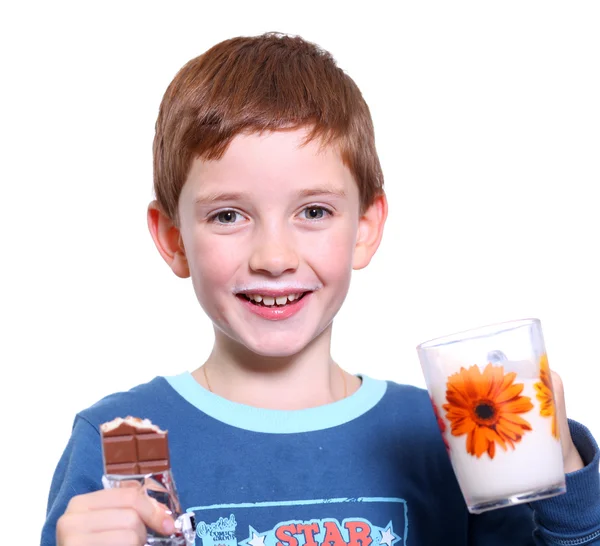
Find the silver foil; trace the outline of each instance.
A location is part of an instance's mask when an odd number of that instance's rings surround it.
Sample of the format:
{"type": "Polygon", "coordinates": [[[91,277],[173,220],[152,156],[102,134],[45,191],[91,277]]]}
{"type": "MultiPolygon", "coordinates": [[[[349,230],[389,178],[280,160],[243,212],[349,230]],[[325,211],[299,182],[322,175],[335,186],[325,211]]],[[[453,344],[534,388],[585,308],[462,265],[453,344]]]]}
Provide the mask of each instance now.
{"type": "Polygon", "coordinates": [[[139,483],[147,494],[165,507],[166,512],[172,516],[175,522],[176,532],[169,536],[162,535],[147,527],[147,539],[146,546],[195,546],[195,525],[194,514],[190,512],[182,513],[179,500],[171,470],[161,472],[142,475],[103,475],[102,482],[105,489],[131,486],[132,482],[139,483]]]}

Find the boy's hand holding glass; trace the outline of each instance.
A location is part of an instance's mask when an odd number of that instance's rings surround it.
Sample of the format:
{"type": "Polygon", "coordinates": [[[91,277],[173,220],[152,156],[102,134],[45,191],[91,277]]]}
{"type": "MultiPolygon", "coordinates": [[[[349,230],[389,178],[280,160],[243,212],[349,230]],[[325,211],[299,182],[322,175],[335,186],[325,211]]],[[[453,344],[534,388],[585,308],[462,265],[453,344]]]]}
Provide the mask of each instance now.
{"type": "Polygon", "coordinates": [[[496,508],[538,500],[566,492],[565,474],[583,467],[583,463],[572,441],[566,416],[562,382],[549,368],[540,322],[533,319],[493,325],[433,340],[419,345],[417,349],[436,416],[458,481],[470,512],[477,513],[496,508]]]}

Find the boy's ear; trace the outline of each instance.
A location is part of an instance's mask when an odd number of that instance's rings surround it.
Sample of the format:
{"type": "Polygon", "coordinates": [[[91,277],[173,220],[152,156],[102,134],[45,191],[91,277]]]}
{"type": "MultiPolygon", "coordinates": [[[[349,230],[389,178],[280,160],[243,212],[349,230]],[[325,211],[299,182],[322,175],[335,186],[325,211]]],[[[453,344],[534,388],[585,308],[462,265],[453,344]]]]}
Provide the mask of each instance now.
{"type": "Polygon", "coordinates": [[[362,215],[359,219],[358,233],[353,260],[353,269],[357,270],[365,267],[369,264],[379,245],[382,238],[384,225],[388,214],[388,206],[385,194],[381,193],[376,197],[374,201],[362,215]]]}
{"type": "Polygon", "coordinates": [[[158,250],[161,255],[176,275],[182,278],[186,278],[190,276],[189,267],[179,229],[174,224],[170,218],[163,212],[159,206],[157,201],[152,201],[148,207],[147,216],[148,225],[151,235],[158,250]]]}

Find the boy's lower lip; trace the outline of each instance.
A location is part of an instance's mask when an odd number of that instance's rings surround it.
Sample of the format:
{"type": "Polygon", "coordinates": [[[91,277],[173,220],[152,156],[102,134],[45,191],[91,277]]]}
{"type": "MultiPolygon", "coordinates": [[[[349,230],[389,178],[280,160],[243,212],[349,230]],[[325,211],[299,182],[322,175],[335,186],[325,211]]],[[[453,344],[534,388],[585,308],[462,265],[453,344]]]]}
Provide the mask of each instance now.
{"type": "Polygon", "coordinates": [[[252,313],[264,319],[275,321],[287,319],[296,314],[306,305],[306,303],[311,296],[313,292],[308,292],[300,299],[282,306],[273,305],[273,306],[256,305],[243,296],[238,296],[237,299],[252,313]]]}

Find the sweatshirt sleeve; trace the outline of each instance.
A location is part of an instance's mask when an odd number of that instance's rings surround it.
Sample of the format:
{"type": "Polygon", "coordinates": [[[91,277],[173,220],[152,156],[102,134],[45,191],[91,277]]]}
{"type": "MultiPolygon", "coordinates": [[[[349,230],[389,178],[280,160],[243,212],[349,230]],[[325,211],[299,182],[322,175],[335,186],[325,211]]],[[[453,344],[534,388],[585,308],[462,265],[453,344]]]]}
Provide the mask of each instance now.
{"type": "Polygon", "coordinates": [[[577,422],[569,421],[570,430],[573,441],[583,461],[586,466],[582,469],[566,475],[567,494],[565,494],[532,503],[536,528],[536,544],[545,545],[565,544],[588,545],[600,545],[600,477],[599,472],[600,452],[596,442],[587,428],[577,422]]]}
{"type": "Polygon", "coordinates": [[[102,489],[101,481],[103,470],[99,433],[97,429],[82,417],[78,415],[75,419],[70,439],[59,461],[52,480],[48,500],[46,519],[42,529],[41,546],[56,546],[56,524],[59,517],[64,513],[71,498],[77,495],[102,489]]]}
{"type": "Polygon", "coordinates": [[[600,453],[596,442],[587,428],[573,421],[569,421],[570,429],[573,440],[586,466],[582,469],[566,475],[567,493],[531,503],[495,510],[470,517],[469,530],[469,545],[474,546],[544,546],[572,545],[585,546],[600,546],[600,488],[599,469],[600,453]]]}

